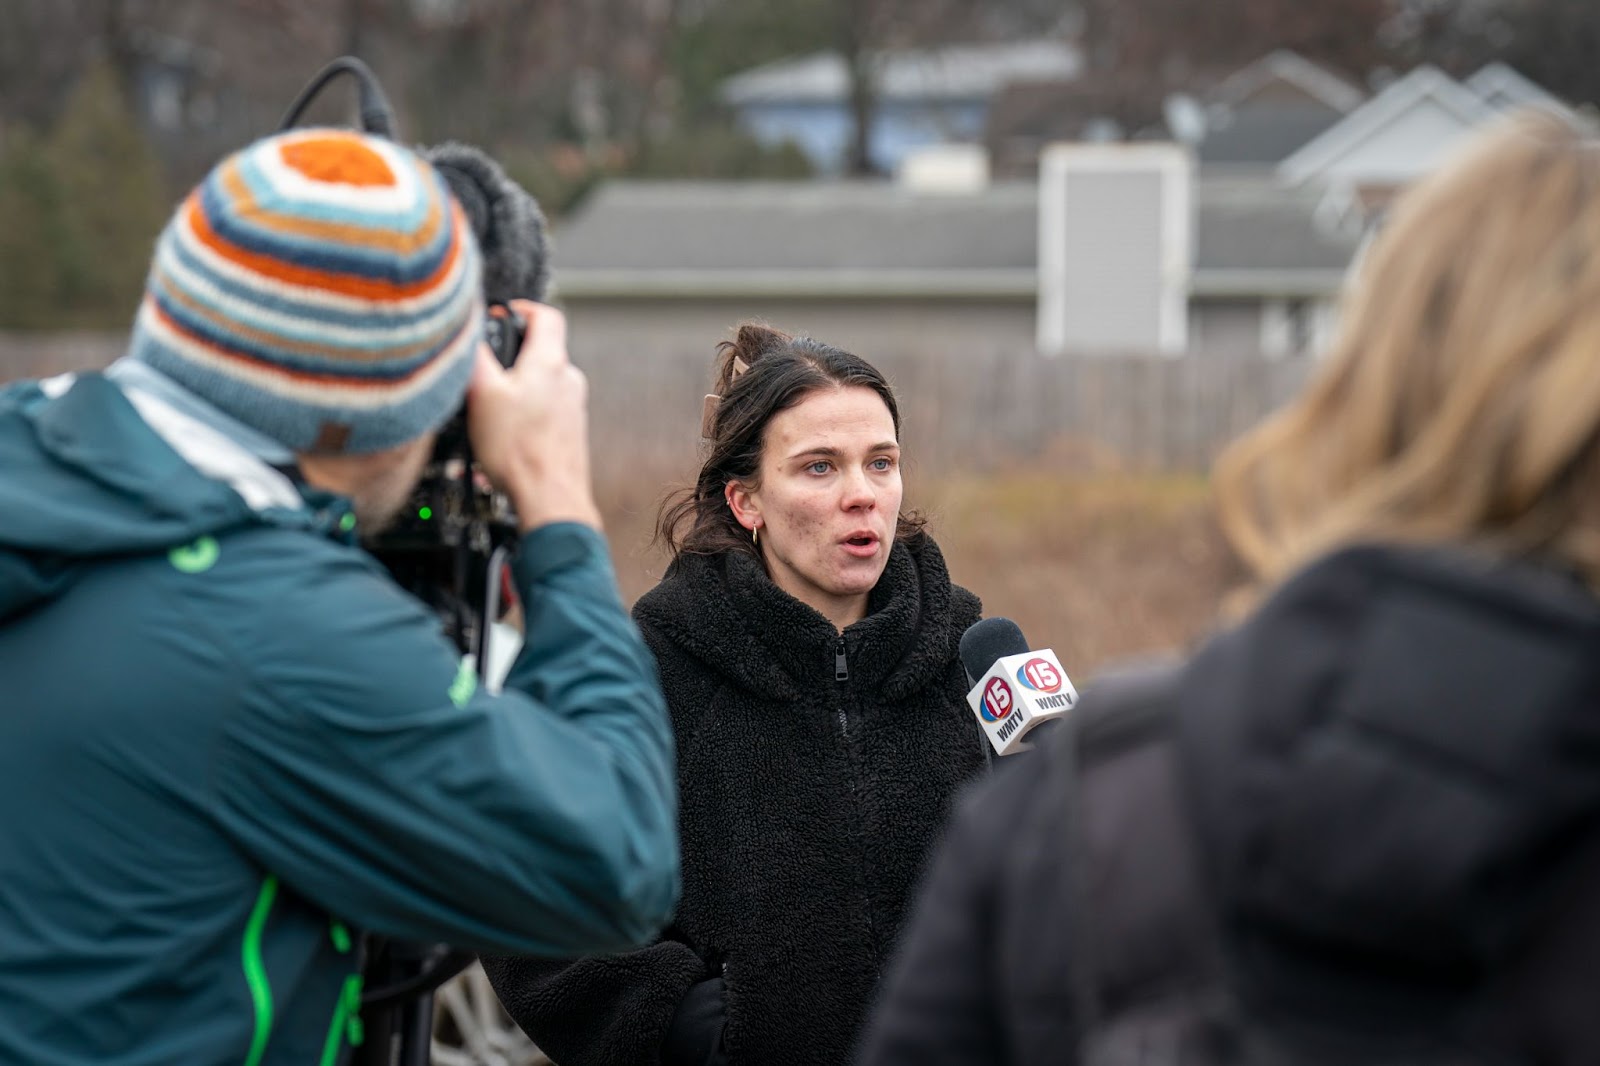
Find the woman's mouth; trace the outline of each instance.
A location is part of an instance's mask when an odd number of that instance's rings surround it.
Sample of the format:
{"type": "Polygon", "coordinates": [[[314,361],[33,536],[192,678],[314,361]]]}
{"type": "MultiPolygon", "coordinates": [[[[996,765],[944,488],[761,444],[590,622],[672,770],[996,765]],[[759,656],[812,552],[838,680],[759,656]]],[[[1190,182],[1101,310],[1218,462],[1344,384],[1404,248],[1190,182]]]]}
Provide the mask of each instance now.
{"type": "Polygon", "coordinates": [[[860,558],[868,558],[876,554],[880,540],[875,534],[867,533],[857,533],[849,536],[842,541],[841,545],[847,553],[860,558]]]}

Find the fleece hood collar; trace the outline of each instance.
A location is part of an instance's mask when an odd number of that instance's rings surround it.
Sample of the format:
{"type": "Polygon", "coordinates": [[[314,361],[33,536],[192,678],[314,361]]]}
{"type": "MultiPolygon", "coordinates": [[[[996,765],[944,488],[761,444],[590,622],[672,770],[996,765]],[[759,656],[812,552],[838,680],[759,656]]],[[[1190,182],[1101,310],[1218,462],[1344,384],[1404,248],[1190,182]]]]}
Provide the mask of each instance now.
{"type": "Polygon", "coordinates": [[[639,600],[638,611],[685,650],[748,690],[791,699],[834,672],[837,644],[844,639],[850,682],[899,700],[939,680],[957,652],[961,631],[955,620],[953,589],[941,552],[926,534],[913,543],[896,542],[881,578],[869,596],[868,615],[840,634],[823,615],[775,586],[757,560],[745,553],[682,556],[662,583],[639,600]]]}

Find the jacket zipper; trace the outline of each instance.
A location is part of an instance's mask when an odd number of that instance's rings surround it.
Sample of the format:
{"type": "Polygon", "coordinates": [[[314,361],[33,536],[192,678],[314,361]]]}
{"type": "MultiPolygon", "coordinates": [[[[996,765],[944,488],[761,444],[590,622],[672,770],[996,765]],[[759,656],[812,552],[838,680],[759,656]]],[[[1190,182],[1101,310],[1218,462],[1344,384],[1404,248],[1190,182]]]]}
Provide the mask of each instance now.
{"type": "MultiPolygon", "coordinates": [[[[844,638],[841,634],[835,645],[834,681],[839,685],[845,685],[849,679],[849,673],[846,646],[844,638]]],[[[841,737],[848,745],[849,741],[848,719],[844,703],[844,696],[841,691],[837,714],[841,731],[841,737]]],[[[852,779],[852,791],[855,791],[854,777],[852,779]]],[[[854,768],[852,754],[852,773],[854,768]]]]}
{"type": "MultiPolygon", "coordinates": [[[[842,687],[849,682],[849,673],[846,643],[841,633],[835,645],[834,677],[836,684],[840,686],[837,714],[849,764],[852,798],[859,810],[860,789],[859,785],[861,774],[857,754],[849,729],[849,720],[846,708],[846,694],[842,687]]],[[[872,963],[874,985],[881,979],[881,969],[878,958],[876,933],[872,914],[870,897],[867,891],[865,873],[862,872],[859,883],[861,901],[868,940],[867,951],[872,963]]],[[[856,834],[858,850],[863,861],[860,869],[864,870],[866,852],[859,829],[856,834]]]]}

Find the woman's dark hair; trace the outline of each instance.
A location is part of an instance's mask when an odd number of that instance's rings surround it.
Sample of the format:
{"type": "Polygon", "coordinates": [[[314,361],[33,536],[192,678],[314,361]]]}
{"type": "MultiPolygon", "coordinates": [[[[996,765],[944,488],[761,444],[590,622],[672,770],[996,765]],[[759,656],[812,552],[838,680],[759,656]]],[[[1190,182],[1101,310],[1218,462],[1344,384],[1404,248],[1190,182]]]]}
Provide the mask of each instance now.
{"type": "MultiPolygon", "coordinates": [[[[761,323],[746,322],[738,326],[734,340],[718,343],[718,361],[713,388],[717,400],[707,419],[708,451],[694,485],[674,492],[664,500],[657,521],[656,540],[666,545],[674,559],[683,554],[714,554],[736,550],[759,557],[748,532],[736,520],[725,498],[725,486],[732,480],[757,488],[764,434],[771,419],[816,392],[830,388],[863,387],[873,390],[885,403],[898,436],[901,421],[894,393],[882,373],[858,356],[807,337],[791,335],[761,323]]],[[[922,535],[925,520],[917,514],[898,514],[895,539],[910,542],[922,535]]]]}

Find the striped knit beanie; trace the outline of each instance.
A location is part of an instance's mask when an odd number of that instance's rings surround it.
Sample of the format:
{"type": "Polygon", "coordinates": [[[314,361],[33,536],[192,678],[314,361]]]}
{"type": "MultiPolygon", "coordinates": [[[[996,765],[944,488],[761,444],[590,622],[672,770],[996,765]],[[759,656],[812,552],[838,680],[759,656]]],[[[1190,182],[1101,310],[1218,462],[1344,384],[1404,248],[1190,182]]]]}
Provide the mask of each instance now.
{"type": "Polygon", "coordinates": [[[470,376],[483,319],[480,254],[465,218],[436,170],[409,150],[387,141],[343,129],[299,129],[263,139],[222,161],[181,205],[159,240],[129,352],[238,420],[300,453],[370,453],[405,443],[441,426],[458,407],[470,376]]]}

